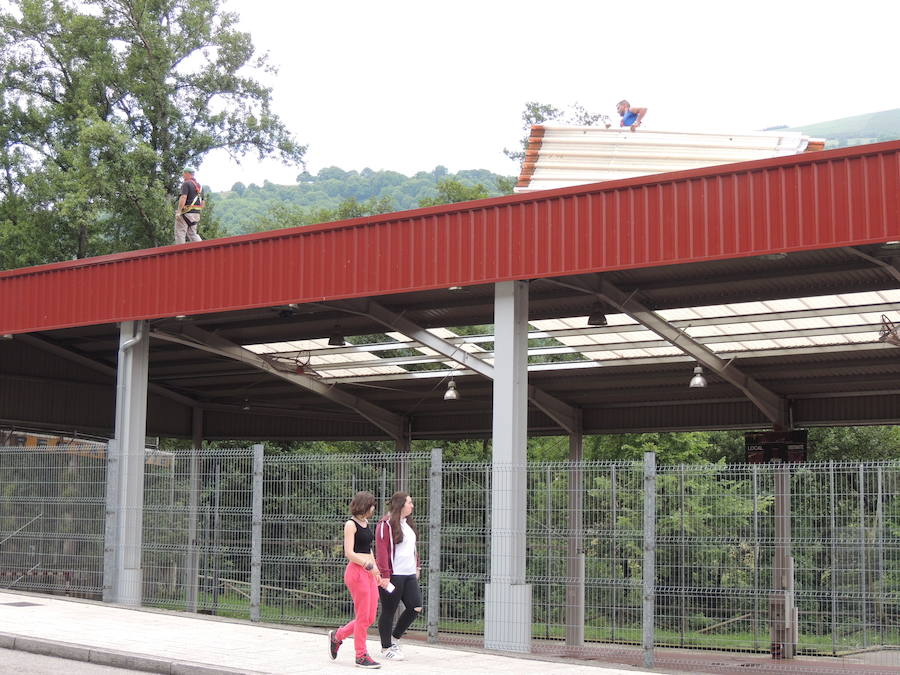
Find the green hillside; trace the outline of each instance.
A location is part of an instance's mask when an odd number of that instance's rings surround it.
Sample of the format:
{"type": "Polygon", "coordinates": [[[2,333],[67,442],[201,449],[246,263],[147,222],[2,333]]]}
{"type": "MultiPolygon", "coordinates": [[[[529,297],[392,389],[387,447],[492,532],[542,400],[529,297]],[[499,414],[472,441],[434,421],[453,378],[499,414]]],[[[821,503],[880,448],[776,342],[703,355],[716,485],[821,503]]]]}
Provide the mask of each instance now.
{"type": "Polygon", "coordinates": [[[370,169],[347,171],[334,167],[323,168],[315,175],[304,172],[299,175],[295,185],[277,185],[265,180],[262,186],[237,183],[228,192],[218,192],[213,196],[216,217],[227,234],[240,234],[255,231],[263,220],[283,220],[285,210],[294,214],[293,220],[297,221],[297,212],[307,214],[306,221],[316,222],[316,216],[321,213],[325,217],[345,211],[348,200],[364,205],[377,201],[377,212],[401,211],[420,207],[420,200],[438,197],[438,183],[449,179],[467,186],[483,185],[489,197],[507,193],[510,188],[510,177],[504,177],[486,170],[467,170],[451,173],[441,165],[430,172],[418,172],[413,177],[392,171],[374,171],[370,169]]]}
{"type": "Polygon", "coordinates": [[[884,141],[900,139],[900,108],[884,111],[871,113],[795,127],[790,130],[801,131],[812,137],[822,138],[826,139],[826,148],[844,147],[884,141]]]}

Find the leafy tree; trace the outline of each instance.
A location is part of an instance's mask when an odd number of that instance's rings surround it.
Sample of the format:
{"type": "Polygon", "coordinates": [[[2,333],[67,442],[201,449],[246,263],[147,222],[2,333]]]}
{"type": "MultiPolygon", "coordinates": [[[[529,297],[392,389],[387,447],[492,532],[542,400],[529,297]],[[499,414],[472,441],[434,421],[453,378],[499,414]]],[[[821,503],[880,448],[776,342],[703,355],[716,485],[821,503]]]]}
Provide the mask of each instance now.
{"type": "Polygon", "coordinates": [[[579,103],[573,103],[568,109],[558,108],[551,104],[530,101],[525,104],[521,117],[524,134],[521,140],[521,150],[510,150],[504,147],[503,152],[509,159],[519,162],[524,160],[530,134],[531,126],[553,121],[576,126],[590,126],[602,121],[608,122],[607,116],[602,114],[589,112],[579,103]]]}
{"type": "Polygon", "coordinates": [[[900,426],[860,426],[858,427],[830,427],[809,429],[810,459],[814,461],[869,461],[892,460],[900,458],[900,426]]]}
{"type": "Polygon", "coordinates": [[[394,211],[391,197],[383,197],[379,199],[373,198],[361,203],[352,198],[343,200],[335,209],[320,208],[307,210],[291,204],[279,203],[274,204],[266,215],[262,216],[256,224],[250,231],[265,231],[276,229],[304,226],[315,224],[388,213],[394,211]]]}
{"type": "Polygon", "coordinates": [[[434,197],[427,197],[419,200],[419,205],[425,207],[487,198],[489,195],[487,188],[481,183],[472,186],[466,185],[458,180],[447,178],[443,178],[438,182],[437,187],[438,195],[434,197]]]}
{"type": "Polygon", "coordinates": [[[712,448],[707,434],[703,432],[686,432],[664,433],[654,433],[589,436],[584,438],[584,455],[586,459],[597,460],[642,460],[645,451],[653,451],[657,453],[658,464],[670,465],[675,464],[693,464],[709,461],[712,448]]]}
{"type": "MultiPolygon", "coordinates": [[[[209,151],[221,148],[236,158],[254,150],[260,157],[277,154],[287,163],[301,162],[306,148],[297,143],[270,109],[271,91],[245,72],[272,72],[265,57],[256,58],[249,35],[236,30],[236,15],[221,10],[222,0],[14,0],[0,9],[0,64],[3,86],[0,90],[0,230],[0,265],[6,267],[86,256],[169,243],[181,168],[198,164],[209,151]]],[[[207,236],[215,230],[203,225],[207,236]]]]}

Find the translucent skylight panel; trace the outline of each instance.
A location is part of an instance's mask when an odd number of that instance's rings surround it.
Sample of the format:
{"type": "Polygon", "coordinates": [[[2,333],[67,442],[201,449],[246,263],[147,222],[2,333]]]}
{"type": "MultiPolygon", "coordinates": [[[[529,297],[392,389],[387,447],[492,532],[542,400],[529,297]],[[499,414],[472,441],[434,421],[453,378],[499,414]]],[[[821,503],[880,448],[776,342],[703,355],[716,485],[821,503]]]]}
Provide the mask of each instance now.
{"type": "Polygon", "coordinates": [[[826,328],[830,325],[824,317],[800,317],[798,318],[793,318],[787,321],[788,325],[795,329],[811,329],[826,328]]]}
{"type": "MultiPolygon", "coordinates": [[[[857,302],[848,302],[846,296],[834,295],[826,295],[824,296],[812,296],[799,299],[806,304],[809,309],[816,309],[848,306],[857,302]]],[[[861,304],[869,304],[869,301],[866,301],[861,304]]]]}
{"type": "Polygon", "coordinates": [[[659,315],[668,321],[685,321],[697,318],[700,316],[693,308],[674,308],[672,309],[664,309],[657,312],[659,315]]]}
{"type": "Polygon", "coordinates": [[[778,347],[783,348],[805,347],[814,345],[815,343],[807,337],[803,336],[787,338],[779,338],[774,341],[778,347]]]}
{"type": "Polygon", "coordinates": [[[849,305],[865,305],[881,303],[885,301],[876,290],[869,292],[861,292],[839,296],[843,302],[849,305]]]}
{"type": "Polygon", "coordinates": [[[777,312],[796,311],[803,310],[809,308],[801,299],[793,298],[781,299],[765,301],[765,304],[769,311],[777,312]]]}

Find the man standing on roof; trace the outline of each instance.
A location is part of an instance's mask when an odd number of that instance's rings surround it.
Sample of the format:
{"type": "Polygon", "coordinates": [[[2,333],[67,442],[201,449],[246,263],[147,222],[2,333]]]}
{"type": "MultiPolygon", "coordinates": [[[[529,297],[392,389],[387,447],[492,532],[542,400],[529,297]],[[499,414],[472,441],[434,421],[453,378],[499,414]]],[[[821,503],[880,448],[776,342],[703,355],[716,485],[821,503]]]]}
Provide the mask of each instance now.
{"type": "Polygon", "coordinates": [[[192,242],[203,241],[197,232],[197,226],[203,206],[202,187],[194,178],[195,169],[186,166],[183,170],[183,177],[178,204],[175,216],[175,244],[184,244],[186,239],[192,242]]]}
{"type": "Polygon", "coordinates": [[[639,125],[640,126],[643,118],[647,112],[647,108],[632,108],[627,100],[624,99],[617,104],[617,112],[622,118],[620,121],[620,127],[629,127],[633,133],[639,125]]]}

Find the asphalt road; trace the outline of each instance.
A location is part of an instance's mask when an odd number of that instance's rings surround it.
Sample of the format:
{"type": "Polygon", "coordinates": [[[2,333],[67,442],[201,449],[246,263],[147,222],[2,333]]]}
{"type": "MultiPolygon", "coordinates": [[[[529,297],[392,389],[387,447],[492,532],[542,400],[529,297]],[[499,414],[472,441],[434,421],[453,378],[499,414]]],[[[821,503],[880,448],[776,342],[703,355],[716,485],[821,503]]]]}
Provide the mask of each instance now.
{"type": "Polygon", "coordinates": [[[35,654],[18,650],[0,649],[0,673],[8,675],[123,675],[139,672],[130,670],[35,654]]]}

